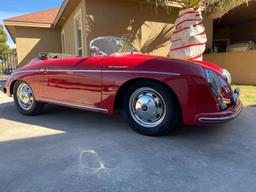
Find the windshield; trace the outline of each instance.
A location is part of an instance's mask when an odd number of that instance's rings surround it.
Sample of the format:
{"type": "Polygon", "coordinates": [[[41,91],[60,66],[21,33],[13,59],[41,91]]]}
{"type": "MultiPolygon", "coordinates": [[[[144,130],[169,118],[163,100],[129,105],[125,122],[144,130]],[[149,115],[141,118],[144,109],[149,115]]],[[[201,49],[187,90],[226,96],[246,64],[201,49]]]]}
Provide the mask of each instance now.
{"type": "Polygon", "coordinates": [[[125,53],[127,53],[140,52],[135,48],[127,41],[123,39],[115,37],[100,37],[91,41],[90,46],[91,49],[95,49],[99,51],[104,55],[120,54],[125,53]]]}

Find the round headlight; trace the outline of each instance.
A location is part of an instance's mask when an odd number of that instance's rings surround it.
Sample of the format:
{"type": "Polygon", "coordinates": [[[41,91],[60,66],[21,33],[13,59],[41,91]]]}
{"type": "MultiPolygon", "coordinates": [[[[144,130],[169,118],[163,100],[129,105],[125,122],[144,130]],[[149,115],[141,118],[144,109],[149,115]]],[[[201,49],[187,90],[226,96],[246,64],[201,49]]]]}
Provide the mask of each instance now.
{"type": "Polygon", "coordinates": [[[208,69],[206,69],[205,72],[205,76],[215,96],[217,97],[221,95],[221,89],[220,78],[217,74],[217,73],[212,70],[208,69]]]}
{"type": "Polygon", "coordinates": [[[231,75],[229,71],[225,69],[222,70],[222,75],[228,82],[230,85],[232,83],[232,79],[231,75]]]}

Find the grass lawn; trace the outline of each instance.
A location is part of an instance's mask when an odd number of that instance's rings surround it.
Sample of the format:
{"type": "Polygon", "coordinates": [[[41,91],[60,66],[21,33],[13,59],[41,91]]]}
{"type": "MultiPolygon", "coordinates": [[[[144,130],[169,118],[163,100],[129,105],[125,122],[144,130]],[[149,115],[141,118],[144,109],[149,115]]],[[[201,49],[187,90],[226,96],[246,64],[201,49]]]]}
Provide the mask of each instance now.
{"type": "Polygon", "coordinates": [[[240,87],[241,91],[241,93],[240,97],[242,101],[244,106],[255,106],[256,108],[256,86],[252,86],[240,85],[232,85],[232,87],[233,89],[237,87],[240,87]]]}

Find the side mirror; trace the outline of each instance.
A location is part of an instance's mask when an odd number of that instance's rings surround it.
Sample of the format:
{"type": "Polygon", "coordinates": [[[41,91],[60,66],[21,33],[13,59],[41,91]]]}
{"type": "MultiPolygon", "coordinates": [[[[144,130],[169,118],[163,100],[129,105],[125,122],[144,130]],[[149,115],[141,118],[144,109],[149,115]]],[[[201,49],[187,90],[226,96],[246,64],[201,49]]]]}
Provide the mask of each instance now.
{"type": "Polygon", "coordinates": [[[90,49],[90,56],[101,56],[105,55],[99,48],[95,46],[91,46],[90,49]]]}

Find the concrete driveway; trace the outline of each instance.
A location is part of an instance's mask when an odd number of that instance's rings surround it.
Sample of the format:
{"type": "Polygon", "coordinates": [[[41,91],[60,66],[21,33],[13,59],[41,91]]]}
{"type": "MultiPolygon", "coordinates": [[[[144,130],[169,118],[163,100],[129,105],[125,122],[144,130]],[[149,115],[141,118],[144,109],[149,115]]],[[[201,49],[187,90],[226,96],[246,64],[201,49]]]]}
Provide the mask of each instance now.
{"type": "Polygon", "coordinates": [[[138,191],[157,192],[173,191],[234,192],[255,192],[256,186],[256,108],[246,108],[239,118],[227,124],[223,125],[204,127],[186,127],[178,133],[159,138],[146,137],[138,134],[131,130],[123,120],[120,114],[110,116],[89,112],[64,108],[51,105],[47,106],[44,114],[34,117],[26,117],[17,112],[11,99],[0,93],[0,192],[60,192],[74,192],[115,191],[119,192],[126,191],[134,192],[138,191]]]}

